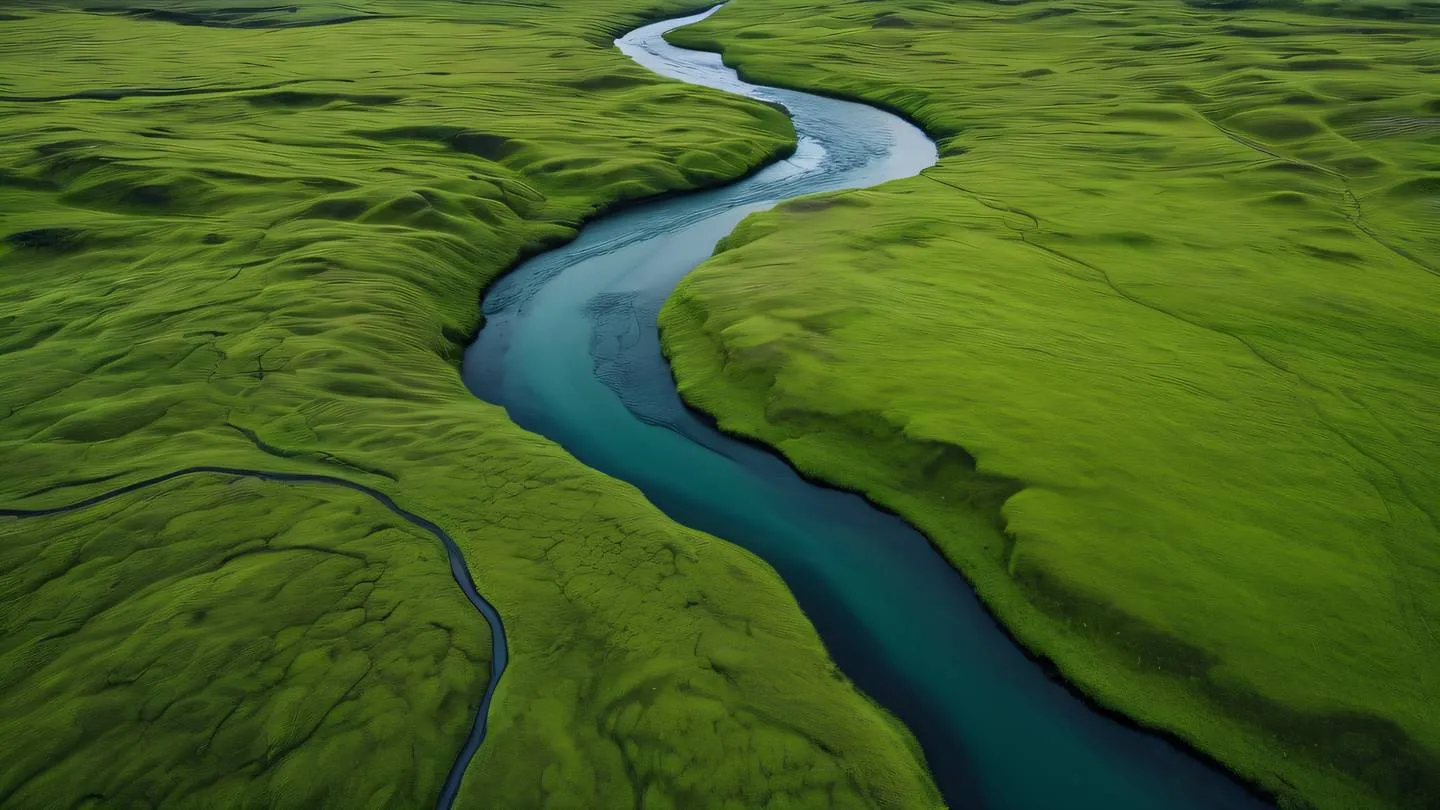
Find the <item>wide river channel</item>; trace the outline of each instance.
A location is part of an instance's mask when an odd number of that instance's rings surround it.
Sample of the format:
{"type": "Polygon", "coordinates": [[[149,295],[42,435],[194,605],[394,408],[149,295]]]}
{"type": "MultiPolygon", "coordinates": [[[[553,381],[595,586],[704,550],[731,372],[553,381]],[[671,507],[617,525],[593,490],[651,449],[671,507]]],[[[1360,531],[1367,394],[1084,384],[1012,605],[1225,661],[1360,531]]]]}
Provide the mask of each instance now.
{"type": "Polygon", "coordinates": [[[682,404],[659,347],[656,316],[671,289],[745,216],[797,195],[869,186],[917,174],[936,162],[936,147],[920,130],[894,115],[864,105],[745,83],[713,54],[672,47],[663,33],[706,17],[708,12],[639,28],[616,42],[621,51],[659,75],[782,104],[792,116],[800,144],[794,155],[738,183],[626,210],[592,222],[574,242],[528,261],[494,285],[483,301],[486,323],[464,358],[464,381],[476,395],[505,407],[517,424],[555,440],[587,465],[633,484],[674,520],[741,545],[770,563],[783,577],[839,665],[860,688],[904,721],[917,737],[938,784],[951,808],[1037,810],[1167,810],[1263,807],[1232,779],[1168,742],[1109,719],[1054,681],[999,628],[961,577],[912,526],[852,495],[807,482],[775,455],[720,434],[682,404]]]}

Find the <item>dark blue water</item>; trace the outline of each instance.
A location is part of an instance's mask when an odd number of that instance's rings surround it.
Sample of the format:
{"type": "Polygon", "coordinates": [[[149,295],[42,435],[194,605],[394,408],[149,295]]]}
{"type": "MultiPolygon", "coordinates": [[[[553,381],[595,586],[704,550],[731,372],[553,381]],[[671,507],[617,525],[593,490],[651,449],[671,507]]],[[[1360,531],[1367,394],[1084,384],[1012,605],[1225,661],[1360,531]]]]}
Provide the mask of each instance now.
{"type": "Polygon", "coordinates": [[[477,396],[504,406],[518,424],[558,441],[583,462],[640,488],[651,501],[679,522],[732,541],[765,559],[782,575],[841,667],[863,690],[902,719],[917,736],[946,801],[954,808],[1137,810],[1264,807],[1226,776],[1168,743],[1107,719],[1053,681],[996,626],[961,577],[909,525],[853,496],[808,483],[772,454],[721,435],[685,409],[657,344],[656,315],[669,292],[743,217],[786,198],[820,191],[867,186],[919,173],[936,162],[936,147],[918,129],[892,115],[863,105],[745,84],[713,56],[664,44],[663,32],[704,17],[700,15],[638,29],[617,42],[621,50],[658,74],[781,103],[793,117],[801,145],[795,156],[737,184],[618,213],[591,224],[575,242],[529,261],[497,284],[485,297],[486,325],[465,355],[464,380],[477,396]]]}

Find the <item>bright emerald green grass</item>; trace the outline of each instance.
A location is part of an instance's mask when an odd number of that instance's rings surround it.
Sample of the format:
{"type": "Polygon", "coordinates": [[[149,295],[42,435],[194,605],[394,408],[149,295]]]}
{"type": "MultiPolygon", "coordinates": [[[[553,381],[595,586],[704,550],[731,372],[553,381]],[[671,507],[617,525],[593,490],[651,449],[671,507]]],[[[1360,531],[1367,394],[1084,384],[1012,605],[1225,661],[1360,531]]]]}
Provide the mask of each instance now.
{"type": "MultiPolygon", "coordinates": [[[[793,136],[782,114],[764,105],[658,80],[611,49],[611,37],[645,19],[692,9],[686,0],[531,3],[383,2],[272,4],[151,2],[143,15],[91,0],[92,14],[54,3],[8,4],[0,26],[0,507],[53,507],[194,464],[327,473],[378,488],[457,537],[480,588],[504,618],[512,656],[459,804],[477,808],[716,807],[921,807],[938,803],[911,737],[839,675],[778,577],[749,554],[668,522],[632,488],[590,471],[463,389],[455,365],[477,322],[480,289],[524,253],[572,236],[576,224],[609,204],[730,179],[787,150],[793,136]]],[[[458,592],[436,541],[353,491],[208,476],[181,479],[60,517],[0,520],[0,794],[2,806],[418,807],[431,805],[471,723],[489,672],[487,625],[458,592]]]]}
{"type": "Polygon", "coordinates": [[[738,0],[705,23],[671,35],[676,44],[719,50],[750,79],[867,99],[907,113],[941,141],[942,162],[915,180],[793,204],[747,221],[717,257],[686,280],[661,317],[665,341],[686,397],[732,429],[775,445],[809,473],[865,491],[925,529],[1018,637],[1100,702],[1185,738],[1297,808],[1420,807],[1440,802],[1440,370],[1440,28],[1432,5],[1209,9],[1170,1],[1042,0],[1020,4],[907,0],[879,3],[738,0]]]}

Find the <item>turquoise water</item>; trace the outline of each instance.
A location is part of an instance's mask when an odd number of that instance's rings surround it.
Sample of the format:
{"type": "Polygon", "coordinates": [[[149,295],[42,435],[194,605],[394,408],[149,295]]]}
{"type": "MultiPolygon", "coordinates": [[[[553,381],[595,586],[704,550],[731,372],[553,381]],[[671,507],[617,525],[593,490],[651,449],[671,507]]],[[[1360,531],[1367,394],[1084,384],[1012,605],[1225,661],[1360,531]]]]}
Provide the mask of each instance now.
{"type": "Polygon", "coordinates": [[[465,356],[464,381],[477,396],[504,406],[519,425],[552,438],[590,466],[632,483],[673,519],[740,545],[768,561],[784,578],[839,665],[860,688],[902,719],[918,737],[940,788],[952,808],[1132,810],[1264,807],[1228,777],[1168,743],[1120,724],[1091,709],[1027,658],[986,613],[962,578],[909,525],[856,497],[806,482],[774,455],[718,433],[682,405],[659,349],[655,323],[661,303],[682,276],[712,253],[715,243],[748,214],[800,194],[871,185],[921,172],[936,161],[935,147],[918,129],[894,116],[867,106],[743,83],[714,56],[664,44],[662,33],[706,16],[698,15],[640,28],[616,42],[623,52],[662,75],[781,103],[794,118],[800,145],[794,157],[731,186],[624,211],[591,224],[574,243],[532,259],[496,284],[485,298],[486,325],[465,356]]]}

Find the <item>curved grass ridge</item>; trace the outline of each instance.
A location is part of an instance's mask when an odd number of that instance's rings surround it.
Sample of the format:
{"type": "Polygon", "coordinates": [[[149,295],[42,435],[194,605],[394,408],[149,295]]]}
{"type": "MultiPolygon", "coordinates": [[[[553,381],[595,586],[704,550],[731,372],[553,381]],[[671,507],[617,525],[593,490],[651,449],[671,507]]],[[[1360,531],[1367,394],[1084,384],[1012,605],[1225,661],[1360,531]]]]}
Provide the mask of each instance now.
{"type": "Polygon", "coordinates": [[[914,521],[963,572],[1017,637],[1100,703],[1187,740],[1294,807],[1424,807],[1440,796],[1436,666],[1440,661],[1440,420],[1428,405],[1440,392],[1434,322],[1439,252],[1431,121],[1440,104],[1440,68],[1423,12],[1362,25],[1289,9],[1118,8],[1114,3],[943,4],[921,1],[827,7],[791,0],[752,7],[740,2],[670,37],[681,46],[719,51],[750,80],[900,107],[941,143],[942,163],[915,180],[788,205],[747,220],[707,264],[685,279],[662,314],[662,337],[684,396],[730,431],[770,443],[808,474],[861,491],[914,521]],[[1019,493],[990,488],[989,480],[1020,481],[1019,493]]]}
{"type": "Polygon", "coordinates": [[[433,522],[401,507],[388,495],[376,489],[341,478],[324,475],[278,472],[248,469],[200,466],[183,469],[129,484],[62,506],[28,509],[0,508],[0,517],[23,518],[46,517],[76,511],[183,477],[201,474],[213,474],[253,478],[269,482],[325,484],[345,487],[366,495],[406,521],[430,533],[443,544],[454,580],[471,604],[485,619],[489,627],[491,644],[490,675],[469,734],[448,775],[436,805],[439,810],[447,810],[453,805],[468,765],[484,739],[490,703],[508,662],[508,652],[502,620],[495,608],[479,594],[459,546],[445,530],[433,522]]]}
{"type": "MultiPolygon", "coordinates": [[[[480,318],[477,291],[523,256],[573,236],[580,222],[616,204],[736,178],[794,146],[784,115],[764,105],[659,80],[610,49],[613,35],[651,18],[690,10],[690,3],[564,2],[542,6],[375,0],[347,3],[348,12],[406,17],[321,26],[233,27],[76,12],[72,5],[37,0],[0,20],[0,96],[65,99],[0,105],[0,453],[0,502],[79,500],[123,482],[201,466],[341,477],[384,493],[451,532],[504,621],[511,657],[490,705],[487,735],[455,797],[456,807],[750,804],[910,807],[929,783],[911,741],[840,676],[776,574],[750,555],[667,521],[632,488],[595,473],[469,395],[454,368],[480,318]],[[133,87],[176,94],[126,96],[133,87]]],[[[472,727],[493,663],[484,618],[457,592],[430,536],[353,490],[259,492],[264,483],[192,477],[72,513],[0,522],[0,729],[15,753],[0,764],[0,804],[413,807],[433,803],[472,727]]],[[[145,7],[204,13],[242,4],[179,0],[145,7]]],[[[308,19],[333,16],[341,4],[298,3],[308,19]]]]}

